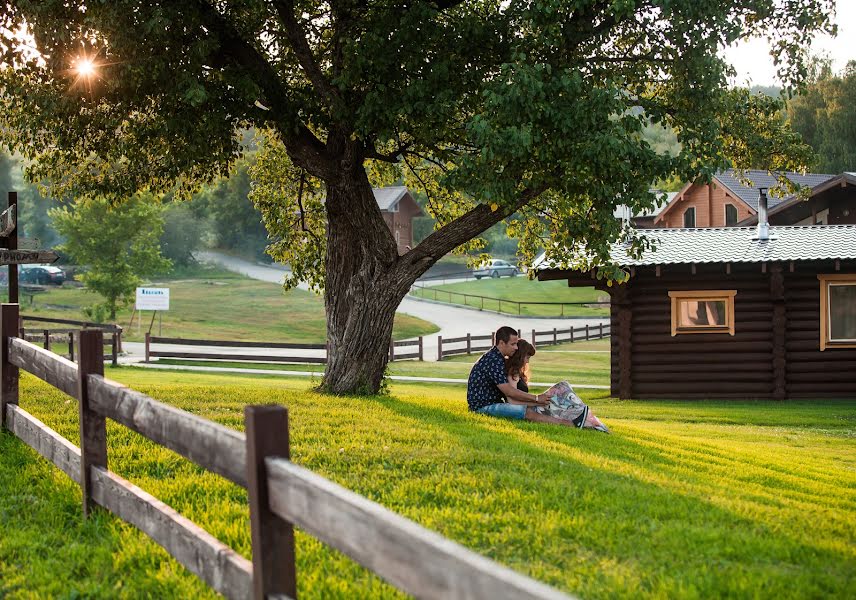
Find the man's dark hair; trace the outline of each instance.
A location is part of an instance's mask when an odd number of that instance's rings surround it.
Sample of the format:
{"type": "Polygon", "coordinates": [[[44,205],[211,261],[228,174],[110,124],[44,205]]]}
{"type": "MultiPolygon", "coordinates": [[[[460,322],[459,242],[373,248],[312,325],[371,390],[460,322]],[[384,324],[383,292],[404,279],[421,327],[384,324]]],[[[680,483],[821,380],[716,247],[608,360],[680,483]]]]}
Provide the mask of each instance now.
{"type": "Polygon", "coordinates": [[[503,326],[498,329],[495,334],[495,342],[503,341],[501,342],[508,343],[512,335],[513,336],[517,336],[519,335],[517,330],[511,327],[507,326],[503,326]]]}

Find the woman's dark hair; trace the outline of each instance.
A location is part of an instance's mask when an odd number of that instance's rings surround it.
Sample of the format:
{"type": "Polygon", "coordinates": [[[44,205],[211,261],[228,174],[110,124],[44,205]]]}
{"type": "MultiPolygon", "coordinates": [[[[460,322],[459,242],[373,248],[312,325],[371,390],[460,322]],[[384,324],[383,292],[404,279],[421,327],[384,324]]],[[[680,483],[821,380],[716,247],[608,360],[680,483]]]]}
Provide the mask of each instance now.
{"type": "Polygon", "coordinates": [[[530,343],[523,339],[519,339],[517,349],[509,358],[505,360],[505,369],[506,375],[515,376],[519,376],[524,382],[528,382],[529,374],[528,366],[525,359],[535,355],[536,349],[530,343]]]}

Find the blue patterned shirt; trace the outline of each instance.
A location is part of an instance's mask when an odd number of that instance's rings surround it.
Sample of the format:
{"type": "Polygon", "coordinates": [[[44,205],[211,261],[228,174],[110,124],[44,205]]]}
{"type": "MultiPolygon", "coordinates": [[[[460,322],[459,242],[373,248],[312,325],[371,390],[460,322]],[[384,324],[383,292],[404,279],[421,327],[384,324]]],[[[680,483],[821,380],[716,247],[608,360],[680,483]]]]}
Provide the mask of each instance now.
{"type": "Polygon", "coordinates": [[[504,366],[504,357],[495,346],[477,361],[470,372],[467,389],[467,400],[470,412],[492,404],[506,402],[506,399],[497,386],[508,382],[504,366]]]}

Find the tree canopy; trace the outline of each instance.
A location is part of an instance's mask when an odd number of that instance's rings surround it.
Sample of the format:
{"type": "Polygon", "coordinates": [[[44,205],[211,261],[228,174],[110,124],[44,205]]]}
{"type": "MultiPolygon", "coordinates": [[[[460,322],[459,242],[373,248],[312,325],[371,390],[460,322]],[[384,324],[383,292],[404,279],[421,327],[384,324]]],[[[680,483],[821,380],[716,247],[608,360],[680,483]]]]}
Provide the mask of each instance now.
{"type": "MultiPolygon", "coordinates": [[[[626,204],[634,211],[652,207],[651,183],[676,176],[689,181],[727,166],[799,170],[809,156],[779,120],[777,102],[726,86],[729,69],[717,53],[722,46],[754,34],[771,38],[781,78],[792,84],[805,74],[804,48],[816,30],[830,30],[831,0],[723,0],[712,4],[689,0],[416,1],[412,2],[201,0],[170,4],[138,0],[64,2],[20,0],[0,8],[5,68],[1,75],[6,140],[36,159],[30,176],[52,178],[56,186],[125,195],[140,189],[186,192],[225,170],[242,152],[237,130],[253,126],[269,132],[268,176],[256,198],[296,274],[324,283],[332,359],[324,382],[337,392],[378,386],[393,311],[412,281],[443,256],[514,213],[520,214],[509,232],[518,235],[524,259],[544,245],[562,259],[562,250],[581,242],[598,261],[605,262],[609,243],[626,234],[612,215],[615,205],[626,204]],[[401,257],[371,194],[371,187],[399,178],[426,190],[438,229],[401,257]],[[660,153],[643,140],[642,129],[652,122],[676,131],[679,154],[660,153]],[[99,65],[94,80],[75,75],[73,64],[84,53],[99,65]],[[369,355],[364,370],[338,356],[369,355]],[[23,43],[10,32],[30,31],[33,43],[23,43]]],[[[604,275],[619,278],[622,273],[605,268],[604,275]]]]}
{"type": "Polygon", "coordinates": [[[811,77],[805,89],[788,103],[788,115],[791,125],[817,153],[819,160],[818,168],[821,172],[836,173],[856,170],[856,78],[856,61],[850,61],[841,74],[835,75],[827,64],[818,63],[816,71],[811,77]]]}

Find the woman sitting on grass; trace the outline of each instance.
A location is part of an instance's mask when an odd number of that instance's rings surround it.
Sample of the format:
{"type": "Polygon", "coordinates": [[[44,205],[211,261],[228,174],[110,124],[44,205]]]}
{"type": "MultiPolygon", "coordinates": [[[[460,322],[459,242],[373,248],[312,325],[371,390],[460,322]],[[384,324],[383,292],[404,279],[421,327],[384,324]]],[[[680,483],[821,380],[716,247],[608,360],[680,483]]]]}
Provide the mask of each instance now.
{"type": "MultiPolygon", "coordinates": [[[[544,393],[551,400],[548,404],[534,408],[539,413],[566,421],[570,421],[577,428],[591,428],[609,433],[608,429],[581,400],[567,381],[563,381],[554,385],[544,393]]],[[[525,392],[529,392],[530,360],[537,350],[525,340],[520,339],[515,352],[505,360],[505,367],[508,383],[525,392]]]]}

